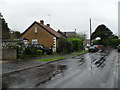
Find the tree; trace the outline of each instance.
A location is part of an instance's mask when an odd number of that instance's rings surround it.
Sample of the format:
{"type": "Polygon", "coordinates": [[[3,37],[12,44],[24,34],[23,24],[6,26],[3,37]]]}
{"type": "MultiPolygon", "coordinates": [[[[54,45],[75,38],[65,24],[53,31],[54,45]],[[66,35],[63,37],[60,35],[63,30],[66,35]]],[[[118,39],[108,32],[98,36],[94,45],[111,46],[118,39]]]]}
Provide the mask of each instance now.
{"type": "Polygon", "coordinates": [[[77,38],[83,41],[86,39],[86,34],[80,33],[77,34],[70,37],[68,38],[77,38]]]}
{"type": "Polygon", "coordinates": [[[20,38],[21,33],[18,31],[11,31],[10,35],[11,33],[11,39],[16,39],[20,38]]]}
{"type": "Polygon", "coordinates": [[[80,34],[77,34],[77,38],[78,38],[83,41],[87,38],[87,35],[82,33],[78,33],[80,34]]]}
{"type": "Polygon", "coordinates": [[[9,39],[10,37],[10,30],[7,23],[6,22],[4,18],[2,18],[2,39],[4,40],[5,39],[9,39]]]}
{"type": "Polygon", "coordinates": [[[101,25],[100,25],[96,28],[95,32],[92,33],[91,38],[92,40],[98,37],[102,38],[101,39],[101,41],[108,38],[113,35],[113,32],[103,24],[101,25]]]}

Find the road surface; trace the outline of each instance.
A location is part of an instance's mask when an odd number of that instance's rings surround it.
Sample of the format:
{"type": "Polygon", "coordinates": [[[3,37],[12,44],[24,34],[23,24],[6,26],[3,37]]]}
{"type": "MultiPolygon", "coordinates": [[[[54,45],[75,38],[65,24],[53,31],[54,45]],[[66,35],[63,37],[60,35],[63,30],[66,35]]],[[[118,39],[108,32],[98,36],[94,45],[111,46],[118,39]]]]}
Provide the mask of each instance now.
{"type": "Polygon", "coordinates": [[[51,63],[44,66],[32,68],[33,69],[26,70],[12,74],[5,76],[2,78],[4,87],[9,88],[117,88],[118,86],[118,81],[119,77],[118,76],[120,73],[118,73],[119,67],[118,69],[119,64],[119,60],[118,57],[119,53],[115,50],[111,50],[109,53],[108,51],[104,52],[88,53],[83,55],[77,56],[73,58],[69,58],[64,60],[51,63]]]}
{"type": "MultiPolygon", "coordinates": [[[[75,68],[70,68],[70,70],[67,70],[69,71],[63,73],[63,75],[58,76],[60,77],[55,78],[49,82],[48,82],[43,85],[38,86],[38,88],[117,88],[118,86],[117,77],[118,79],[117,64],[118,59],[117,54],[118,54],[114,49],[113,51],[109,53],[110,54],[104,57],[105,61],[100,65],[102,66],[97,67],[93,61],[95,60],[95,61],[102,57],[101,53],[88,53],[84,55],[84,57],[85,61],[83,70],[77,67],[75,68]]],[[[81,56],[78,56],[73,59],[74,60],[80,59],[78,58],[81,56]]]]}

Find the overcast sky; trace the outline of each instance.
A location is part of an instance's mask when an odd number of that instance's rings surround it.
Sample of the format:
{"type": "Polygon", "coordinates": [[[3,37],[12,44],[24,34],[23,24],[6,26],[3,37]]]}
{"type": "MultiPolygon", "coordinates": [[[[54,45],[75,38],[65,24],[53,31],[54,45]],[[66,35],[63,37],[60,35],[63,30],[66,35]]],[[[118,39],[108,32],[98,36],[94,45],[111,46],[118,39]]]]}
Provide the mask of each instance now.
{"type": "Polygon", "coordinates": [[[59,28],[62,32],[63,31],[77,30],[77,32],[81,32],[86,34],[89,35],[89,20],[91,17],[92,21],[92,31],[94,31],[97,26],[101,24],[104,24],[114,32],[114,34],[117,34],[118,32],[118,1],[120,0],[0,0],[0,11],[6,20],[10,28],[10,29],[17,30],[21,31],[22,33],[28,27],[35,21],[37,21],[44,20],[45,24],[50,23],[51,27],[53,28],[57,31],[59,28]]]}

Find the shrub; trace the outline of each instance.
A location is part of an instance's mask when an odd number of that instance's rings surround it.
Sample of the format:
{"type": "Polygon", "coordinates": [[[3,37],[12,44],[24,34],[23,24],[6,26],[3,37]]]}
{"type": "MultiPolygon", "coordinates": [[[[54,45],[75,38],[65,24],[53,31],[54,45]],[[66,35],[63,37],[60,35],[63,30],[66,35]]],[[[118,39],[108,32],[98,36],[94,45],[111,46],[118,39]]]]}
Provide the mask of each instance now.
{"type": "Polygon", "coordinates": [[[60,53],[69,53],[73,51],[73,44],[71,42],[67,42],[69,41],[65,38],[62,38],[62,37],[58,39],[58,44],[57,51],[60,53]]]}
{"type": "Polygon", "coordinates": [[[26,48],[24,52],[24,53],[29,55],[36,54],[36,49],[34,48],[26,48]]]}
{"type": "Polygon", "coordinates": [[[42,50],[38,50],[34,48],[26,48],[24,52],[24,54],[29,55],[42,55],[42,50]]]}
{"type": "Polygon", "coordinates": [[[111,46],[115,48],[120,44],[120,39],[112,39],[111,42],[111,46]]]}
{"type": "Polygon", "coordinates": [[[73,44],[73,49],[74,51],[78,51],[83,49],[83,41],[77,38],[70,38],[67,40],[73,44]]]}
{"type": "Polygon", "coordinates": [[[95,45],[100,45],[100,40],[94,40],[93,43],[95,45]]]}
{"type": "Polygon", "coordinates": [[[37,50],[37,55],[42,55],[42,50],[37,50]]]}
{"type": "Polygon", "coordinates": [[[111,46],[111,40],[110,39],[106,39],[102,41],[103,45],[106,46],[111,46]]]}
{"type": "MultiPolygon", "coordinates": [[[[105,46],[113,46],[111,47],[116,48],[120,43],[120,39],[111,39],[110,38],[102,40],[102,44],[105,46]]],[[[96,42],[96,41],[95,40],[95,42],[96,42]]],[[[94,43],[94,42],[93,41],[93,43],[94,43]]]]}

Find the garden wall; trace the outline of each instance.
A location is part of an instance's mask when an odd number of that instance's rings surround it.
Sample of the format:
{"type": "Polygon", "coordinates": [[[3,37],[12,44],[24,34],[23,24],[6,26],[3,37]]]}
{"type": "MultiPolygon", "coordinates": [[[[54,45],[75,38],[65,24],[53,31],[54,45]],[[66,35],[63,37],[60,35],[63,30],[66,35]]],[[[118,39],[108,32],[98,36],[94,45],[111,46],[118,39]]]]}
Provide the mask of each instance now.
{"type": "Polygon", "coordinates": [[[17,53],[16,49],[12,49],[2,48],[2,60],[12,60],[17,59],[17,53]]]}

